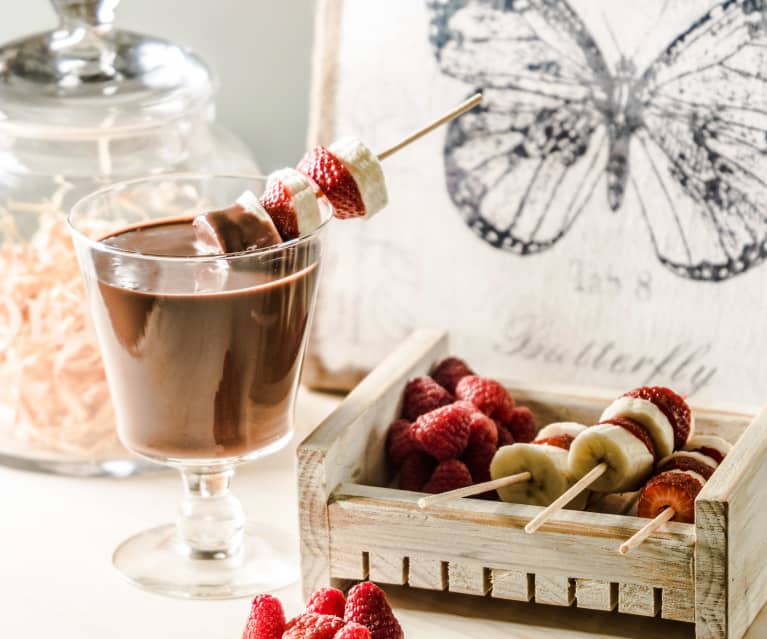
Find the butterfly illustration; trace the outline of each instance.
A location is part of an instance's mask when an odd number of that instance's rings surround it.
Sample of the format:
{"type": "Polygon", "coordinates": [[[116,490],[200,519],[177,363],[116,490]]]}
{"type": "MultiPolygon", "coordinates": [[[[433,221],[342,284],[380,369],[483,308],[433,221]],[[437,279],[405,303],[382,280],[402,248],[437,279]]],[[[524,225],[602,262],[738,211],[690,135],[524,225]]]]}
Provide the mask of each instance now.
{"type": "Polygon", "coordinates": [[[442,72],[483,91],[483,105],[449,125],[444,155],[449,195],[472,229],[492,246],[524,256],[548,250],[566,235],[603,183],[609,208],[618,212],[631,189],[647,226],[656,255],[664,266],[684,278],[718,282],[742,273],[763,261],[767,253],[767,20],[762,0],[729,0],[714,7],[683,32],[641,74],[626,55],[611,70],[584,22],[565,0],[430,0],[432,45],[442,72]]]}

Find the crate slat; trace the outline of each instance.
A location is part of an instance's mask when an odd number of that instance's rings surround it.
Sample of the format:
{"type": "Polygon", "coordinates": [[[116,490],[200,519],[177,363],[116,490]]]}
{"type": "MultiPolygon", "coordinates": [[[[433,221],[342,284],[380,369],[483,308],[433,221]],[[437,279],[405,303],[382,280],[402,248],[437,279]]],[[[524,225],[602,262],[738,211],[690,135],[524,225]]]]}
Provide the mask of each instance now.
{"type": "Polygon", "coordinates": [[[694,590],[674,589],[664,589],[661,594],[661,617],[672,620],[688,622],[694,622],[695,618],[695,597],[694,590]]]}
{"type": "Polygon", "coordinates": [[[548,576],[535,574],[534,579],[534,585],[535,599],[536,603],[568,607],[573,604],[575,596],[575,591],[574,580],[564,576],[548,576]]]}
{"type": "Polygon", "coordinates": [[[618,608],[621,613],[630,614],[652,617],[656,617],[660,610],[660,599],[658,589],[647,585],[628,583],[621,583],[619,586],[619,595],[618,608]]]}
{"type": "Polygon", "coordinates": [[[368,577],[371,581],[389,584],[404,585],[408,582],[408,562],[407,558],[403,558],[400,553],[389,553],[374,551],[368,552],[368,577]]]}
{"type": "Polygon", "coordinates": [[[480,565],[451,561],[448,564],[448,590],[451,592],[483,596],[490,590],[488,570],[480,565]]]}
{"type": "Polygon", "coordinates": [[[409,557],[409,567],[408,584],[413,587],[424,589],[437,590],[441,591],[447,589],[447,564],[439,560],[417,557],[409,557]]]}
{"type": "Polygon", "coordinates": [[[588,579],[576,579],[575,582],[576,607],[596,610],[611,611],[616,608],[618,600],[618,584],[600,580],[588,579]]]}
{"type": "Polygon", "coordinates": [[[495,569],[491,571],[491,596],[495,598],[529,602],[533,597],[535,592],[533,575],[521,570],[511,570],[495,569]]]}

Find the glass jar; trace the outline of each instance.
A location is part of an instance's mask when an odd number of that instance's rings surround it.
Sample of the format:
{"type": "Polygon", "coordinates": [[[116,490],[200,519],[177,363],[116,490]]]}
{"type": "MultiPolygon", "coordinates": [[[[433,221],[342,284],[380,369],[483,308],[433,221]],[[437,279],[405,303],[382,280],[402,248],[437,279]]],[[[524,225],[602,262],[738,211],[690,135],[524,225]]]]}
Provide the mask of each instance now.
{"type": "Polygon", "coordinates": [[[80,197],[108,183],[144,175],[184,171],[257,173],[255,163],[243,144],[214,122],[213,85],[209,70],[198,57],[170,42],[113,28],[114,10],[119,0],[53,0],[61,21],[57,29],[0,47],[0,325],[0,464],[26,469],[73,475],[129,475],[146,467],[145,463],[129,455],[118,443],[107,385],[95,339],[87,318],[84,290],[65,222],[65,212],[80,197]]]}

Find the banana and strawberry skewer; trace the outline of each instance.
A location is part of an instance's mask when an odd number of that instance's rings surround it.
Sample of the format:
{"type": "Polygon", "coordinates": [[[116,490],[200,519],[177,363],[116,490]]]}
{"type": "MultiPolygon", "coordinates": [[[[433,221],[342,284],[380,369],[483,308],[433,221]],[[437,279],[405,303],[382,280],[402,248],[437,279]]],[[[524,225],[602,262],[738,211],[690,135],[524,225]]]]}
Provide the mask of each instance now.
{"type": "Polygon", "coordinates": [[[619,552],[624,555],[644,542],[649,536],[667,522],[672,521],[687,523],[693,523],[695,519],[695,500],[707,481],[731,449],[731,445],[723,439],[713,436],[700,436],[690,438],[682,451],[674,452],[659,463],[655,475],[642,487],[637,506],[637,515],[652,520],[618,548],[619,552]]]}
{"type": "Polygon", "coordinates": [[[228,209],[205,213],[197,217],[194,224],[199,242],[211,253],[226,253],[268,247],[283,241],[289,241],[311,233],[322,224],[322,214],[317,199],[323,197],[333,206],[334,216],[340,219],[371,218],[388,204],[388,195],[381,160],[441,125],[452,120],[479,104],[482,98],[481,94],[476,94],[442,116],[381,153],[376,154],[359,139],[351,137],[342,138],[325,147],[317,146],[309,150],[295,168],[280,169],[268,176],[264,192],[260,199],[247,191],[228,209]]]}
{"type": "Polygon", "coordinates": [[[524,527],[527,533],[534,533],[553,515],[573,501],[580,491],[589,490],[606,493],[612,493],[638,490],[653,471],[656,464],[684,446],[694,428],[691,411],[684,398],[665,387],[654,386],[635,388],[612,402],[602,414],[599,423],[584,430],[573,442],[569,452],[569,468],[572,475],[580,479],[524,527]]]}

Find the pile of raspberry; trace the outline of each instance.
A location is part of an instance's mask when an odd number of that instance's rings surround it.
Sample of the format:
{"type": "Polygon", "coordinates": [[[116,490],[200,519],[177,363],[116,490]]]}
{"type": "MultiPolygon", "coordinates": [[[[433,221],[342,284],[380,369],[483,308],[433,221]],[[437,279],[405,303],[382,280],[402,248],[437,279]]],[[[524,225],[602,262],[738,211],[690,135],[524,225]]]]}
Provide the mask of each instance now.
{"type": "MultiPolygon", "coordinates": [[[[387,438],[387,456],[392,473],[398,473],[397,486],[405,490],[438,493],[490,480],[490,465],[497,448],[517,442],[531,442],[536,432],[533,415],[527,407],[517,406],[509,392],[498,381],[478,376],[462,359],[450,357],[436,364],[429,376],[419,377],[409,381],[404,392],[401,418],[391,424],[387,438]]],[[[495,498],[495,490],[483,497],[495,498]]]]}
{"type": "Polygon", "coordinates": [[[404,634],[382,590],[372,582],[363,582],[350,589],[346,598],[342,591],[332,588],[322,588],[316,591],[309,600],[305,612],[287,621],[280,600],[268,594],[257,595],[254,599],[242,639],[404,639],[404,634]]]}

